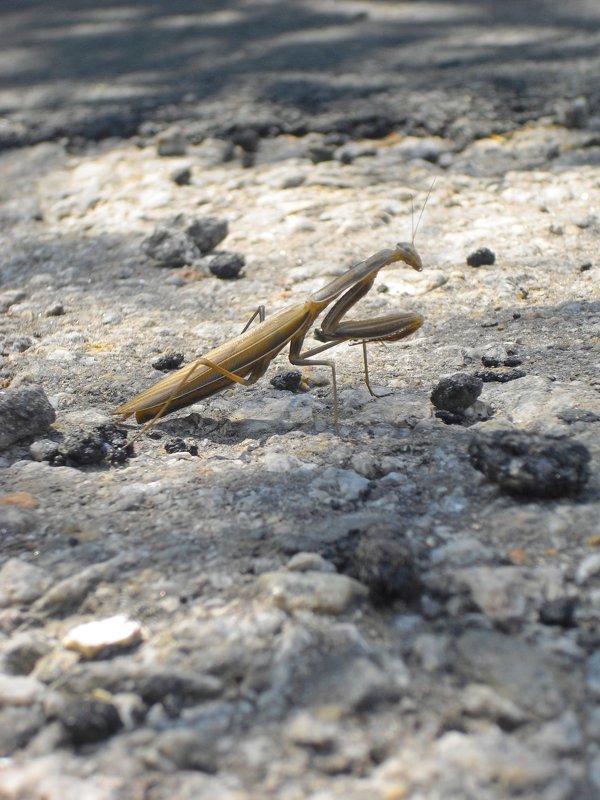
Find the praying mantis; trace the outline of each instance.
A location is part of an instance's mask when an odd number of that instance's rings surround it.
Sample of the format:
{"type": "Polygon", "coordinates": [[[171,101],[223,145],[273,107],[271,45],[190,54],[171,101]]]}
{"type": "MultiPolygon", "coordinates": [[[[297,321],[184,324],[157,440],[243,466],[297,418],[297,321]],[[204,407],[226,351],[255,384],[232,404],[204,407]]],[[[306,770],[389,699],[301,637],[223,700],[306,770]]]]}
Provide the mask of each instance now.
{"type": "Polygon", "coordinates": [[[343,321],[349,310],[369,292],[379,271],[392,263],[403,262],[417,271],[422,271],[422,260],[414,245],[414,240],[426,205],[435,183],[435,178],[429,189],[410,242],[399,242],[394,248],[381,250],[355,265],[304,300],[291,304],[267,319],[264,306],[259,306],[238,336],[215,348],[120,406],[112,414],[124,420],[134,413],[137,423],[145,423],[130,443],[138,439],[164,415],[197,402],[237,383],[246,386],[254,384],[263,376],[272,360],[289,344],[289,362],[296,366],[326,366],[331,370],[333,391],[334,425],[338,431],[338,396],[335,364],[329,360],[313,357],[343,342],[362,345],[365,381],[371,396],[377,396],[370,385],[366,345],[370,342],[393,342],[409,336],[421,327],[424,320],[420,315],[410,312],[399,312],[372,319],[343,321]],[[334,303],[314,335],[322,344],[303,352],[302,347],[309,328],[330,303],[334,303]],[[258,315],[260,323],[250,331],[250,326],[258,315]]]}
{"type": "Polygon", "coordinates": [[[392,342],[407,337],[421,327],[424,318],[412,312],[400,312],[373,319],[343,321],[347,311],[369,292],[380,269],[395,262],[403,262],[417,271],[422,271],[422,261],[413,243],[401,242],[392,249],[383,249],[355,265],[304,300],[289,305],[266,320],[264,306],[259,306],[240,334],[172,374],[117,408],[112,414],[125,419],[134,413],[138,423],[146,423],[134,438],[138,438],[163,416],[214,394],[236,383],[247,386],[253,384],[264,375],[271,361],[289,344],[289,361],[296,366],[326,366],[331,369],[333,390],[334,424],[338,426],[338,396],[335,364],[330,360],[314,359],[316,355],[343,342],[362,343],[366,385],[370,393],[375,396],[369,381],[366,344],[370,342],[392,342]],[[324,309],[336,300],[315,335],[322,345],[303,351],[304,340],[311,326],[324,309]],[[258,315],[260,324],[250,330],[250,325],[258,315]]]}

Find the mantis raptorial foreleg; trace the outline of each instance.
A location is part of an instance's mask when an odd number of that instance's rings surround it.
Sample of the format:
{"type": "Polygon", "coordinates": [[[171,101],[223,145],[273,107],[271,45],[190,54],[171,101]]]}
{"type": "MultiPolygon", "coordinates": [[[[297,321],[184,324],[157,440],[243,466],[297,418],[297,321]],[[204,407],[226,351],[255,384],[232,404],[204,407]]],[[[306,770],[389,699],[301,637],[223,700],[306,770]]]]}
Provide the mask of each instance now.
{"type": "Polygon", "coordinates": [[[423,324],[423,319],[419,315],[408,312],[402,312],[368,320],[349,320],[342,322],[343,318],[354,305],[367,294],[372,287],[374,279],[357,284],[339,298],[324,319],[321,328],[315,332],[316,338],[326,344],[309,352],[309,356],[346,341],[355,344],[362,344],[365,383],[370,394],[375,397],[381,397],[375,393],[370,384],[366,343],[371,342],[379,342],[394,341],[409,336],[423,324]]]}

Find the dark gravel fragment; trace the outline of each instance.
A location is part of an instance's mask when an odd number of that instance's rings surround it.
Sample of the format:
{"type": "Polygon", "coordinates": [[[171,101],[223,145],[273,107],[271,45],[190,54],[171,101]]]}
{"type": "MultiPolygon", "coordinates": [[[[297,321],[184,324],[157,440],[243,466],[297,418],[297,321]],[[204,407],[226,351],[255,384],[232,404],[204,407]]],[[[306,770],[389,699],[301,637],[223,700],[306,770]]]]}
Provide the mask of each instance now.
{"type": "Polygon", "coordinates": [[[198,448],[195,443],[191,443],[179,437],[174,437],[165,442],[164,448],[167,453],[187,452],[194,456],[198,456],[198,448]]]}
{"type": "Polygon", "coordinates": [[[192,263],[199,255],[197,248],[184,231],[172,229],[166,225],[159,225],[151,235],[142,241],[141,248],[144,254],[158,262],[161,267],[176,268],[192,263]]]}
{"type": "Polygon", "coordinates": [[[495,262],[495,253],[488,248],[480,248],[467,256],[466,264],[472,267],[478,267],[486,265],[493,265],[495,262]]]}
{"type": "Polygon", "coordinates": [[[171,173],[171,180],[177,185],[183,186],[191,184],[192,173],[191,168],[188,166],[178,168],[171,173]]]}
{"type": "Polygon", "coordinates": [[[506,367],[517,367],[522,364],[522,360],[515,356],[509,356],[505,359],[501,359],[491,356],[487,356],[483,355],[481,360],[484,367],[491,368],[495,368],[503,366],[506,367]]]}
{"type": "Polygon", "coordinates": [[[465,420],[465,415],[460,412],[453,412],[442,410],[437,410],[434,415],[436,419],[440,419],[443,423],[447,425],[451,425],[462,424],[465,420]]]}
{"type": "Polygon", "coordinates": [[[184,359],[184,354],[176,352],[178,353],[169,353],[165,354],[152,363],[152,367],[157,370],[166,372],[178,368],[182,363],[184,359]]]}
{"type": "Polygon", "coordinates": [[[0,392],[0,449],[3,449],[22,439],[45,431],[54,422],[56,417],[55,412],[44,391],[39,387],[30,387],[10,388],[0,392]]]}
{"type": "MultiPolygon", "coordinates": [[[[63,463],[72,466],[87,466],[97,464],[103,461],[107,455],[106,440],[102,434],[97,428],[89,431],[81,431],[68,435],[59,447],[59,452],[63,459],[63,463]]],[[[54,463],[56,466],[59,459],[55,457],[54,463]]]]}
{"type": "Polygon", "coordinates": [[[228,221],[212,217],[205,217],[193,218],[182,213],[166,220],[157,226],[152,234],[143,241],[141,247],[144,254],[158,262],[160,266],[175,268],[190,264],[199,258],[201,254],[206,254],[213,250],[228,234],[228,221]]]}
{"type": "Polygon", "coordinates": [[[236,146],[238,146],[248,153],[255,153],[258,149],[261,137],[259,132],[252,128],[248,127],[234,130],[230,135],[232,143],[236,146]]]}
{"type": "Polygon", "coordinates": [[[48,444],[40,460],[48,461],[52,466],[70,466],[75,467],[92,466],[108,461],[114,464],[122,463],[133,454],[132,445],[126,442],[127,433],[113,424],[104,424],[89,430],[80,430],[66,436],[64,440],[52,447],[53,442],[48,444]]]}
{"type": "Polygon", "coordinates": [[[124,726],[117,709],[113,704],[89,699],[77,699],[69,702],[60,714],[60,719],[73,745],[77,746],[94,743],[108,739],[124,726]]]}
{"type": "Polygon", "coordinates": [[[276,375],[271,379],[270,383],[275,389],[285,391],[297,392],[300,386],[302,379],[302,372],[299,370],[287,370],[276,375]]]}
{"type": "Polygon", "coordinates": [[[309,147],[308,154],[311,160],[314,164],[334,160],[335,152],[333,148],[325,145],[316,144],[309,147]]]}
{"type": "Polygon", "coordinates": [[[455,412],[460,412],[472,405],[477,399],[481,393],[483,384],[479,377],[466,373],[457,373],[449,377],[441,380],[433,390],[431,394],[431,401],[436,408],[446,411],[455,412]]]}
{"type": "Polygon", "coordinates": [[[567,424],[574,424],[578,422],[589,423],[600,422],[600,415],[590,410],[573,408],[574,409],[567,409],[561,412],[558,412],[556,416],[561,420],[567,424]]]}
{"type": "Polygon", "coordinates": [[[521,378],[526,376],[527,373],[523,370],[517,369],[512,369],[500,372],[496,372],[492,370],[484,370],[478,371],[474,374],[484,383],[493,382],[497,382],[504,383],[521,378]]]}
{"type": "Polygon", "coordinates": [[[228,235],[228,224],[226,220],[222,220],[215,217],[204,217],[195,219],[189,222],[185,229],[185,233],[194,243],[201,253],[209,253],[228,235]]]}
{"type": "Polygon", "coordinates": [[[223,280],[234,280],[240,277],[242,271],[245,265],[245,259],[242,254],[230,252],[222,252],[212,255],[209,262],[209,269],[212,274],[223,280]]]}
{"type": "Polygon", "coordinates": [[[511,494],[525,497],[556,498],[575,495],[581,491],[589,477],[590,453],[582,443],[523,431],[500,430],[492,433],[478,432],[473,438],[469,446],[469,455],[472,466],[481,472],[490,480],[498,484],[501,489],[511,494]]]}
{"type": "Polygon", "coordinates": [[[410,604],[418,602],[422,592],[422,586],[410,549],[405,542],[384,534],[376,535],[368,532],[360,539],[354,555],[353,566],[348,572],[369,588],[371,599],[377,605],[381,606],[400,600],[410,604]]]}
{"type": "Polygon", "coordinates": [[[550,601],[545,602],[539,609],[539,619],[542,624],[567,628],[574,627],[576,624],[574,617],[576,606],[576,602],[574,598],[566,597],[561,597],[550,601]]]}

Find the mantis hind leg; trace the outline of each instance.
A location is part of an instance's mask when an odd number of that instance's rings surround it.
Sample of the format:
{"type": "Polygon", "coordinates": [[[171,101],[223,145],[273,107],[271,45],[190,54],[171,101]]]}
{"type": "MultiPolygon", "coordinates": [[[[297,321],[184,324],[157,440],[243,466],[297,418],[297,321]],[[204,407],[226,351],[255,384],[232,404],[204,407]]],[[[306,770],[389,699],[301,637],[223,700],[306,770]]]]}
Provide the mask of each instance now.
{"type": "Polygon", "coordinates": [[[264,322],[266,317],[265,309],[265,305],[259,305],[254,312],[243,328],[242,333],[246,332],[256,317],[258,316],[260,323],[264,322]]]}
{"type": "Polygon", "coordinates": [[[386,396],[390,393],[378,394],[372,389],[369,379],[369,374],[367,352],[366,341],[362,340],[362,346],[363,358],[365,383],[369,392],[373,397],[378,398],[386,396]]]}

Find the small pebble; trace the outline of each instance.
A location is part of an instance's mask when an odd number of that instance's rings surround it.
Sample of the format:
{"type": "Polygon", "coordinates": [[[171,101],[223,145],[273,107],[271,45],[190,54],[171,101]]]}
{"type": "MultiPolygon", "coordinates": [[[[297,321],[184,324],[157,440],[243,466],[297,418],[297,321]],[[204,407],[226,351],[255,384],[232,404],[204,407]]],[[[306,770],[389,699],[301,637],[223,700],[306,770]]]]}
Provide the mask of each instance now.
{"type": "Polygon", "coordinates": [[[164,444],[165,451],[170,454],[180,452],[187,452],[193,456],[197,456],[199,452],[197,444],[185,440],[179,437],[173,437],[164,444]]]}
{"type": "Polygon", "coordinates": [[[483,366],[489,368],[495,368],[503,366],[506,367],[517,367],[522,364],[522,360],[515,356],[508,356],[505,358],[500,358],[492,356],[483,355],[481,359],[483,366]]]}
{"type": "Polygon", "coordinates": [[[181,365],[184,359],[184,355],[178,352],[176,353],[168,353],[160,357],[151,364],[153,368],[159,371],[164,371],[164,372],[176,369],[181,365]]]}
{"type": "Polygon", "coordinates": [[[586,97],[581,96],[564,102],[559,112],[559,121],[566,127],[570,129],[585,129],[588,123],[590,114],[590,110],[588,101],[586,97]]]}
{"type": "Polygon", "coordinates": [[[401,600],[407,603],[417,603],[422,593],[422,587],[410,548],[401,538],[395,538],[387,532],[368,530],[360,539],[356,548],[344,567],[344,571],[368,587],[372,601],[381,606],[401,600]]]}
{"type": "Polygon", "coordinates": [[[0,450],[5,448],[22,439],[45,431],[55,420],[56,414],[45,393],[40,387],[10,388],[0,392],[0,450]]]}
{"type": "Polygon", "coordinates": [[[44,313],[46,317],[50,317],[61,316],[65,314],[65,310],[64,306],[62,302],[57,302],[47,307],[44,313]]]}
{"type": "Polygon", "coordinates": [[[483,383],[477,376],[466,373],[456,373],[456,374],[441,380],[433,390],[431,394],[431,401],[436,408],[451,412],[461,412],[473,404],[481,394],[483,383]]]}
{"type": "Polygon", "coordinates": [[[210,253],[228,234],[228,224],[226,220],[215,218],[217,217],[201,217],[189,221],[185,228],[185,232],[189,238],[193,241],[201,253],[210,253]]]}
{"type": "Polygon", "coordinates": [[[68,649],[74,650],[80,653],[86,658],[92,658],[109,649],[124,649],[138,643],[142,640],[142,629],[138,622],[129,619],[123,615],[117,615],[112,617],[81,624],[71,629],[63,639],[63,645],[68,649]]]}
{"type": "Polygon", "coordinates": [[[172,230],[164,225],[159,225],[151,235],[142,241],[141,248],[143,253],[158,262],[161,267],[176,268],[192,263],[199,255],[198,250],[194,244],[184,232],[179,230],[172,230]]]}
{"type": "Polygon", "coordinates": [[[555,499],[561,497],[577,495],[584,487],[589,477],[590,453],[582,443],[522,431],[500,430],[492,433],[479,432],[473,438],[469,446],[469,455],[472,466],[481,472],[490,480],[498,484],[502,490],[515,495],[555,499]]]}
{"type": "Polygon", "coordinates": [[[71,466],[88,466],[102,463],[108,454],[107,443],[98,429],[89,431],[82,431],[68,435],[59,446],[59,455],[54,458],[53,463],[56,467],[65,464],[71,466]]]}
{"type": "Polygon", "coordinates": [[[192,172],[190,166],[184,166],[174,170],[171,174],[171,179],[176,185],[183,186],[191,184],[192,172]]]}
{"type": "Polygon", "coordinates": [[[288,611],[309,610],[329,614],[341,614],[357,601],[364,600],[368,592],[367,588],[357,581],[344,575],[315,572],[305,572],[299,573],[282,571],[262,574],[258,580],[258,585],[270,595],[275,605],[288,611]]]}
{"type": "Polygon", "coordinates": [[[306,180],[306,176],[298,173],[299,174],[291,174],[283,178],[280,185],[280,189],[285,189],[296,188],[304,184],[306,180]]]}
{"type": "Polygon", "coordinates": [[[467,265],[474,267],[478,267],[486,265],[493,265],[495,262],[495,253],[488,248],[480,248],[469,255],[466,260],[467,265]]]}
{"type": "Polygon", "coordinates": [[[465,414],[462,412],[453,412],[442,410],[437,410],[434,414],[435,418],[440,419],[444,424],[449,425],[460,425],[465,422],[466,418],[465,414]]]}
{"type": "Polygon", "coordinates": [[[335,152],[334,148],[325,145],[315,144],[308,147],[308,155],[312,162],[315,164],[327,161],[332,161],[335,157],[335,152]]]}
{"type": "Polygon", "coordinates": [[[497,721],[504,730],[512,730],[527,722],[527,714],[514,702],[504,697],[489,686],[472,683],[465,688],[462,700],[463,709],[471,716],[488,718],[497,721]]]}
{"type": "Polygon", "coordinates": [[[214,750],[214,742],[209,741],[209,737],[200,730],[184,728],[162,731],[157,735],[151,751],[147,755],[147,762],[149,766],[166,767],[167,771],[180,770],[192,770],[210,774],[216,773],[218,769],[218,764],[214,750]]]}
{"type": "Polygon", "coordinates": [[[285,735],[288,740],[299,746],[309,748],[321,752],[326,752],[332,750],[340,730],[335,721],[320,719],[308,711],[298,711],[286,725],[285,730],[285,735]]]}
{"type": "Polygon", "coordinates": [[[256,129],[249,127],[236,129],[231,135],[231,141],[234,146],[238,146],[247,153],[254,153],[257,151],[261,138],[259,133],[256,129]]]}
{"type": "Polygon", "coordinates": [[[574,616],[576,607],[576,602],[574,598],[568,597],[561,597],[546,602],[539,608],[539,619],[542,624],[552,626],[559,626],[565,628],[572,628],[575,624],[574,616]]]}
{"type": "Polygon", "coordinates": [[[187,148],[187,144],[184,136],[180,129],[176,127],[172,127],[160,133],[157,138],[157,152],[159,156],[168,157],[185,155],[187,148]]]}
{"type": "Polygon", "coordinates": [[[275,389],[294,392],[297,392],[300,387],[302,380],[302,372],[299,370],[287,370],[276,375],[271,379],[270,383],[275,389]]]}
{"type": "Polygon", "coordinates": [[[221,252],[211,256],[209,262],[209,271],[218,278],[224,280],[234,280],[239,278],[245,265],[245,259],[243,255],[239,253],[221,252]]]}
{"type": "Polygon", "coordinates": [[[99,742],[109,738],[121,729],[123,725],[117,709],[113,704],[91,699],[79,698],[66,704],[64,708],[60,710],[59,718],[72,744],[77,746],[99,742]]]}

